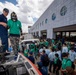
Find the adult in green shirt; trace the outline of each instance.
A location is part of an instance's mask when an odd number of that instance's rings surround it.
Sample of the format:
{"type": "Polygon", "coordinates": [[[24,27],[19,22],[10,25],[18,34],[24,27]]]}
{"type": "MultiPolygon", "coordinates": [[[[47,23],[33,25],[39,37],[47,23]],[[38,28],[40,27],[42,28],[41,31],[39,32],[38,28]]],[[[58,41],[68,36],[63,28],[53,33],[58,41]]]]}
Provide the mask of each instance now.
{"type": "Polygon", "coordinates": [[[30,44],[30,51],[34,53],[35,53],[35,44],[30,44]]]}
{"type": "Polygon", "coordinates": [[[39,44],[39,48],[40,48],[44,47],[44,43],[43,40],[40,40],[39,44]]]}
{"type": "Polygon", "coordinates": [[[28,57],[28,49],[25,49],[24,52],[24,56],[27,57],[28,57]]]}
{"type": "Polygon", "coordinates": [[[51,40],[52,44],[56,43],[55,42],[54,39],[51,40]]]}
{"type": "Polygon", "coordinates": [[[34,54],[36,59],[37,59],[38,53],[38,48],[36,44],[35,46],[35,53],[34,54]]]}
{"type": "Polygon", "coordinates": [[[30,44],[30,49],[34,49],[35,48],[35,44],[31,43],[33,44],[30,44]]]}
{"type": "Polygon", "coordinates": [[[61,67],[61,62],[59,58],[59,56],[56,52],[55,57],[53,67],[53,74],[55,71],[56,75],[59,75],[59,71],[61,67]]]}
{"type": "Polygon", "coordinates": [[[44,46],[47,47],[49,46],[49,42],[46,40],[44,40],[44,46]]]}
{"type": "Polygon", "coordinates": [[[72,67],[72,63],[70,59],[68,58],[68,54],[67,53],[63,53],[62,56],[63,57],[62,64],[62,70],[61,70],[63,74],[64,75],[66,75],[66,68],[68,67],[72,67]]]}
{"type": "Polygon", "coordinates": [[[20,36],[22,32],[21,26],[22,28],[21,23],[20,21],[19,21],[15,12],[12,12],[11,15],[11,19],[8,20],[8,23],[9,33],[11,44],[13,48],[14,54],[17,55],[18,53],[18,49],[20,36]]]}

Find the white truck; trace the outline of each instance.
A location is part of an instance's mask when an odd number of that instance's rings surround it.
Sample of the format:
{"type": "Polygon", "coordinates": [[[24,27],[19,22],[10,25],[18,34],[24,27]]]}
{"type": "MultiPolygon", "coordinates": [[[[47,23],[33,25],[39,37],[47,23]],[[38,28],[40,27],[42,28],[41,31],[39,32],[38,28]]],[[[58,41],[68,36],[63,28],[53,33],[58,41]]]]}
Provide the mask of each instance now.
{"type": "Polygon", "coordinates": [[[33,35],[31,34],[25,34],[24,36],[24,40],[30,39],[34,39],[33,35]]]}

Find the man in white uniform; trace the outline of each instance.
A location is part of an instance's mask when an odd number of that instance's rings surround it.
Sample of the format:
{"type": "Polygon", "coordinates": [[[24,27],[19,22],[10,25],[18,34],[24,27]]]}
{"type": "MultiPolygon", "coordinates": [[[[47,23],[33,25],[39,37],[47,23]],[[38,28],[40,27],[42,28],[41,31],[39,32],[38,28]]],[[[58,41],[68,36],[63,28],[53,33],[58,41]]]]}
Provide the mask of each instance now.
{"type": "Polygon", "coordinates": [[[62,53],[68,53],[68,48],[66,44],[67,43],[64,43],[62,49],[62,53]]]}
{"type": "Polygon", "coordinates": [[[76,51],[75,53],[74,48],[71,48],[70,52],[69,50],[69,58],[73,63],[76,58],[76,51]]]}

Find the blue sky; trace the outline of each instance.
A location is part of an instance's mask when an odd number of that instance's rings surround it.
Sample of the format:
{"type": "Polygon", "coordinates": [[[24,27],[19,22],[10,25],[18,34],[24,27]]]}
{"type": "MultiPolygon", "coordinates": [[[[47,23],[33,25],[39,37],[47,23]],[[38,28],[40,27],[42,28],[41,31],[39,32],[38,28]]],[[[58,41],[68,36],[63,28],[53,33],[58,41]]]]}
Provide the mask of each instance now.
{"type": "Polygon", "coordinates": [[[7,1],[13,3],[15,6],[17,4],[16,0],[0,0],[0,2],[6,3],[4,2],[7,1]]]}

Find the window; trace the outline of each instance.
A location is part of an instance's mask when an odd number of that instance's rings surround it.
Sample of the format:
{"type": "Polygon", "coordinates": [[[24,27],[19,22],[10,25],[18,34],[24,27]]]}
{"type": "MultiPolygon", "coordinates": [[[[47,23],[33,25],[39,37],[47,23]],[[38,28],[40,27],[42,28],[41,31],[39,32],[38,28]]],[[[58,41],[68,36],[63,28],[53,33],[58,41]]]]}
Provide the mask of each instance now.
{"type": "Polygon", "coordinates": [[[56,35],[60,35],[60,32],[57,32],[56,35]]]}
{"type": "Polygon", "coordinates": [[[56,14],[54,12],[52,15],[52,20],[55,20],[56,18],[56,14]]]}
{"type": "Polygon", "coordinates": [[[71,36],[76,36],[76,32],[70,32],[70,36],[73,37],[71,36]]]}
{"type": "Polygon", "coordinates": [[[63,6],[60,11],[60,15],[63,16],[65,15],[67,11],[67,7],[65,6],[63,6]]]}
{"type": "Polygon", "coordinates": [[[65,36],[66,35],[65,32],[62,32],[62,36],[65,36]]]}
{"type": "Polygon", "coordinates": [[[48,19],[45,19],[45,23],[47,24],[48,19]]]}
{"type": "Polygon", "coordinates": [[[69,32],[66,32],[66,37],[69,37],[69,32]]]}

